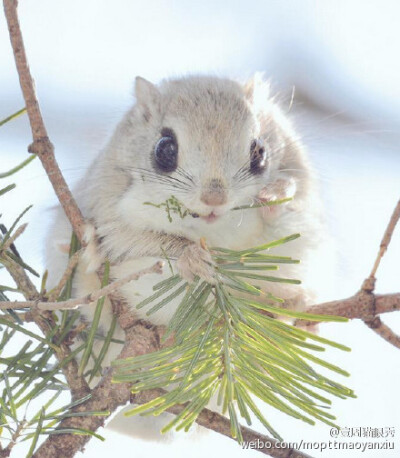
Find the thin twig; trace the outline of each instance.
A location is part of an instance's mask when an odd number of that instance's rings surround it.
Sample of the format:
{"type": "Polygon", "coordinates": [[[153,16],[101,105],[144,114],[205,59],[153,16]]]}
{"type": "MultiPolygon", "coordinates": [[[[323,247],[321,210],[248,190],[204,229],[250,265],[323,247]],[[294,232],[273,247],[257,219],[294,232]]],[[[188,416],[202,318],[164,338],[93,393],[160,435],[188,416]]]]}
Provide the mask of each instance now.
{"type": "Polygon", "coordinates": [[[15,431],[12,436],[10,441],[7,446],[7,447],[2,450],[0,450],[0,458],[4,458],[9,457],[12,450],[15,445],[16,445],[17,441],[26,425],[26,420],[22,420],[18,425],[15,431]]]}
{"type": "Polygon", "coordinates": [[[17,229],[11,237],[7,240],[4,243],[0,250],[1,251],[5,252],[6,251],[13,245],[16,240],[25,230],[28,225],[28,223],[25,223],[20,226],[17,229]]]}
{"type": "MultiPolygon", "coordinates": [[[[376,314],[387,313],[400,310],[400,293],[390,294],[372,294],[374,300],[371,301],[369,297],[365,297],[363,293],[360,292],[353,296],[345,299],[332,301],[308,307],[304,312],[321,315],[329,315],[340,316],[352,319],[357,319],[368,320],[373,318],[376,314]]],[[[305,320],[297,320],[295,325],[308,325],[316,323],[305,320]]]]}
{"type": "Polygon", "coordinates": [[[393,233],[398,222],[400,218],[400,200],[399,200],[393,212],[388,224],[381,242],[378,254],[371,272],[369,277],[371,278],[376,276],[377,270],[380,264],[380,262],[388,247],[390,243],[393,233]]]}
{"type": "MultiPolygon", "coordinates": [[[[26,311],[28,312],[24,312],[18,313],[16,314],[18,319],[22,322],[35,322],[35,318],[33,313],[31,312],[33,311],[26,311]]],[[[1,314],[3,315],[0,315],[2,320],[7,321],[14,323],[16,321],[14,317],[10,315],[6,314],[1,314]]]]}
{"type": "Polygon", "coordinates": [[[74,199],[55,159],[54,152],[54,148],[49,138],[42,116],[36,94],[34,82],[30,72],[21,31],[19,23],[17,10],[18,4],[18,0],[4,0],[4,8],[8,26],[10,39],[13,51],[21,88],[25,102],[32,132],[33,142],[29,149],[30,152],[35,154],[39,157],[57,196],[80,242],[84,245],[83,234],[83,216],[74,199]]]}
{"type": "Polygon", "coordinates": [[[371,320],[364,320],[365,324],[371,329],[384,339],[396,347],[400,349],[400,337],[392,329],[382,322],[379,316],[377,316],[371,320]]]}
{"type": "Polygon", "coordinates": [[[365,296],[365,298],[370,300],[373,311],[373,316],[369,318],[364,318],[364,323],[371,329],[387,341],[396,347],[400,349],[400,339],[390,327],[383,323],[378,315],[380,314],[377,309],[376,298],[374,293],[376,278],[376,273],[382,259],[389,245],[396,226],[400,218],[400,199],[396,205],[390,219],[382,239],[378,253],[371,272],[368,278],[364,282],[361,289],[360,294],[365,296]]]}
{"type": "MultiPolygon", "coordinates": [[[[344,299],[333,301],[311,306],[305,310],[305,313],[310,313],[322,315],[329,315],[342,316],[351,319],[370,319],[373,314],[367,302],[362,300],[358,294],[357,295],[344,299]]],[[[73,299],[62,302],[12,301],[0,301],[0,309],[15,309],[38,306],[43,310],[73,309],[80,305],[84,305],[93,302],[104,295],[109,295],[117,301],[121,299],[114,294],[109,294],[121,286],[113,282],[108,286],[89,295],[78,299],[73,299]],[[105,289],[109,292],[104,293],[105,289]]],[[[393,294],[383,294],[375,295],[375,306],[376,314],[388,313],[400,310],[400,292],[393,294]]],[[[315,322],[303,320],[297,320],[295,324],[310,324],[315,322]]],[[[129,280],[130,276],[120,280],[124,282],[135,280],[135,278],[129,280]]],[[[124,311],[132,315],[129,307],[124,311]]],[[[139,273],[131,274],[133,277],[139,273]]],[[[120,316],[122,311],[117,311],[120,316]]],[[[127,326],[120,326],[124,328],[127,326]]]]}
{"type": "MultiPolygon", "coordinates": [[[[378,254],[369,277],[364,281],[360,291],[356,295],[346,299],[333,301],[310,307],[305,312],[326,315],[344,316],[350,319],[358,318],[363,320],[367,326],[390,343],[399,348],[400,348],[400,337],[379,319],[379,314],[400,310],[400,293],[378,295],[374,293],[375,285],[375,276],[381,260],[389,245],[396,226],[400,218],[400,199],[396,205],[383,236],[378,254]]],[[[313,324],[313,322],[302,320],[297,320],[295,324],[306,325],[313,324]]]]}
{"type": "Polygon", "coordinates": [[[27,301],[36,301],[39,297],[39,293],[32,281],[30,279],[24,268],[16,262],[7,256],[1,257],[1,262],[7,270],[13,279],[16,284],[18,288],[22,293],[27,301]]]}
{"type": "Polygon", "coordinates": [[[72,274],[79,261],[82,252],[83,251],[79,250],[72,255],[69,259],[68,264],[57,286],[48,293],[48,302],[54,302],[60,295],[62,290],[66,284],[68,280],[72,274]]]}
{"type": "Polygon", "coordinates": [[[131,281],[137,280],[144,275],[154,273],[162,274],[163,261],[159,261],[150,267],[131,274],[119,280],[117,280],[104,287],[85,296],[80,298],[75,298],[65,301],[56,302],[36,301],[0,301],[0,309],[8,309],[33,308],[45,311],[68,310],[75,309],[80,306],[90,304],[120,288],[131,281]]]}

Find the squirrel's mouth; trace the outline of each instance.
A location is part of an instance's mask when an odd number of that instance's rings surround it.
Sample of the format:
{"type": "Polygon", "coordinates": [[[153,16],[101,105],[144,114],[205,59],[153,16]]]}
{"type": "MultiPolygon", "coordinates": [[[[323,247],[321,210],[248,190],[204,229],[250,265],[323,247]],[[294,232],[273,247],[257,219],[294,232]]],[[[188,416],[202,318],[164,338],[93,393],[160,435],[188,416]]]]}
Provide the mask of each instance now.
{"type": "Polygon", "coordinates": [[[212,223],[216,221],[220,216],[215,214],[213,211],[207,215],[203,216],[200,216],[200,218],[208,223],[212,223]]]}

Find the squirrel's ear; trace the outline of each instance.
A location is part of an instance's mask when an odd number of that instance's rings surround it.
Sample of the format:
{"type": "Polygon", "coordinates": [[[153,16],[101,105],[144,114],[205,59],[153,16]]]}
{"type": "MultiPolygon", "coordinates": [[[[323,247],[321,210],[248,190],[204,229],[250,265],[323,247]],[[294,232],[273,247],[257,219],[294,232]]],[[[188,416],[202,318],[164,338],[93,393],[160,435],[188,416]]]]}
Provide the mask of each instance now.
{"type": "Polygon", "coordinates": [[[156,86],[149,81],[139,76],[135,77],[135,93],[137,104],[142,105],[146,110],[151,111],[152,107],[153,107],[157,104],[160,97],[160,93],[156,86]]]}
{"type": "Polygon", "coordinates": [[[256,72],[253,77],[244,84],[243,88],[245,95],[249,102],[257,108],[259,108],[266,104],[270,96],[270,86],[269,82],[264,80],[262,72],[256,72]]]}

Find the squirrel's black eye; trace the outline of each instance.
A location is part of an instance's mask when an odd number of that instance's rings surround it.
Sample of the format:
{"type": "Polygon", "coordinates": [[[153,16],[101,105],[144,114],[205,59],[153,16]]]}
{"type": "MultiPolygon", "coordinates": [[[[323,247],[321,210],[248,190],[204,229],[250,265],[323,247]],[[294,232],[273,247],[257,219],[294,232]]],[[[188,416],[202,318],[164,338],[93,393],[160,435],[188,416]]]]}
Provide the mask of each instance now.
{"type": "Polygon", "coordinates": [[[250,149],[250,169],[251,173],[255,174],[259,174],[263,172],[267,165],[267,154],[262,140],[258,139],[252,142],[250,149]]]}
{"type": "Polygon", "coordinates": [[[178,145],[174,133],[169,129],[163,129],[162,133],[162,137],[157,143],[155,147],[154,153],[156,166],[163,172],[170,172],[174,171],[177,167],[178,157],[178,145]]]}

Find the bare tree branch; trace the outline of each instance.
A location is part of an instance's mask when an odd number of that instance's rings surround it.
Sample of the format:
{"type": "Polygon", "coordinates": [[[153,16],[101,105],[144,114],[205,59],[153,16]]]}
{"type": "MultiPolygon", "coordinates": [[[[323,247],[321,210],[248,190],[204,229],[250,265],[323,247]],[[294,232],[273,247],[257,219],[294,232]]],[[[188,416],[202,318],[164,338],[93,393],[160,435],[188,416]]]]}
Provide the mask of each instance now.
{"type": "Polygon", "coordinates": [[[21,88],[25,101],[33,138],[33,142],[29,148],[29,151],[37,155],[41,161],[56,194],[80,242],[84,245],[83,234],[83,216],[72,195],[55,159],[54,152],[54,148],[49,138],[42,116],[36,94],[34,82],[30,72],[21,31],[17,12],[18,0],[4,0],[4,8],[8,26],[10,39],[13,51],[21,88]]]}
{"type": "Polygon", "coordinates": [[[15,445],[16,445],[17,441],[21,434],[25,426],[26,421],[21,421],[17,426],[11,438],[11,439],[6,448],[2,449],[0,449],[0,456],[1,458],[5,458],[9,457],[12,450],[15,445]]]}
{"type": "Polygon", "coordinates": [[[69,259],[68,264],[59,282],[55,288],[48,292],[48,296],[49,302],[54,302],[60,295],[69,278],[70,278],[73,272],[79,261],[81,254],[81,249],[72,255],[69,259]]]}
{"type": "Polygon", "coordinates": [[[378,315],[376,299],[374,295],[375,283],[375,275],[382,259],[389,245],[396,226],[400,218],[400,199],[395,207],[384,234],[380,246],[379,251],[371,272],[369,276],[365,281],[362,287],[361,292],[372,299],[372,303],[374,310],[374,315],[372,319],[364,319],[365,324],[371,329],[387,341],[396,347],[400,349],[400,338],[390,327],[383,323],[378,315]]]}
{"type": "Polygon", "coordinates": [[[22,293],[26,300],[31,301],[37,300],[39,297],[39,293],[23,267],[16,262],[12,259],[7,256],[3,256],[1,259],[1,262],[7,270],[13,279],[16,284],[18,288],[22,293]]]}
{"type": "MultiPolygon", "coordinates": [[[[21,322],[35,322],[35,318],[33,315],[32,311],[27,311],[29,312],[24,312],[18,313],[16,314],[18,318],[21,322]]],[[[15,318],[14,318],[10,315],[2,315],[1,317],[2,319],[11,323],[15,323],[15,318]]]]}
{"type": "Polygon", "coordinates": [[[75,298],[65,301],[56,302],[36,301],[0,301],[0,309],[34,308],[38,310],[46,311],[67,310],[75,309],[80,306],[89,304],[95,302],[102,297],[106,296],[130,282],[134,280],[137,280],[144,275],[154,273],[162,273],[163,261],[159,261],[150,267],[134,273],[132,273],[124,278],[113,282],[108,285],[81,298],[75,298]]]}
{"type": "MultiPolygon", "coordinates": [[[[376,314],[388,313],[400,310],[400,293],[374,295],[375,299],[375,308],[373,309],[369,306],[369,301],[363,300],[362,296],[359,292],[357,295],[345,299],[327,302],[309,307],[305,312],[316,314],[342,316],[351,319],[356,319],[369,320],[374,314],[374,309],[376,314]]],[[[125,284],[138,278],[148,273],[159,273],[159,262],[151,267],[138,272],[133,273],[122,279],[111,283],[107,286],[81,298],[76,298],[65,301],[58,302],[34,301],[0,301],[0,309],[37,308],[41,310],[63,310],[74,309],[82,305],[86,305],[96,301],[101,297],[111,294],[125,284]]],[[[308,325],[316,322],[302,320],[297,320],[295,324],[308,325]]],[[[128,308],[127,312],[131,318],[135,318],[130,309],[128,308]]],[[[110,296],[116,298],[115,294],[110,296]]]]}
{"type": "Polygon", "coordinates": [[[14,234],[7,240],[3,243],[2,247],[0,247],[0,251],[6,252],[14,243],[19,236],[23,233],[28,225],[28,223],[25,223],[18,227],[14,234]]]}
{"type": "MultiPolygon", "coordinates": [[[[400,293],[388,294],[373,294],[374,301],[364,297],[366,296],[360,292],[353,296],[345,299],[344,299],[327,302],[311,306],[306,309],[306,312],[316,314],[342,316],[351,319],[361,319],[366,320],[370,319],[376,314],[387,313],[400,310],[400,293]]],[[[295,324],[310,324],[315,322],[299,320],[295,324]]]]}
{"type": "Polygon", "coordinates": [[[378,254],[369,277],[371,278],[376,276],[376,273],[379,266],[382,258],[387,250],[391,240],[393,233],[398,222],[400,218],[400,200],[399,200],[393,212],[381,242],[378,254]]]}
{"type": "Polygon", "coordinates": [[[365,324],[371,329],[387,341],[396,347],[400,349],[400,337],[385,324],[381,320],[379,316],[377,316],[371,320],[364,320],[365,324]]]}
{"type": "MultiPolygon", "coordinates": [[[[400,348],[400,337],[388,326],[381,321],[379,314],[397,310],[400,310],[400,293],[379,295],[374,293],[376,279],[375,276],[381,260],[389,245],[396,226],[400,218],[400,199],[395,207],[382,239],[377,257],[369,277],[364,281],[360,291],[353,297],[346,299],[334,301],[310,307],[306,310],[311,313],[343,316],[351,319],[358,318],[362,319],[367,326],[387,341],[398,348],[400,348]]],[[[296,324],[308,325],[313,323],[299,319],[296,324]]]]}

